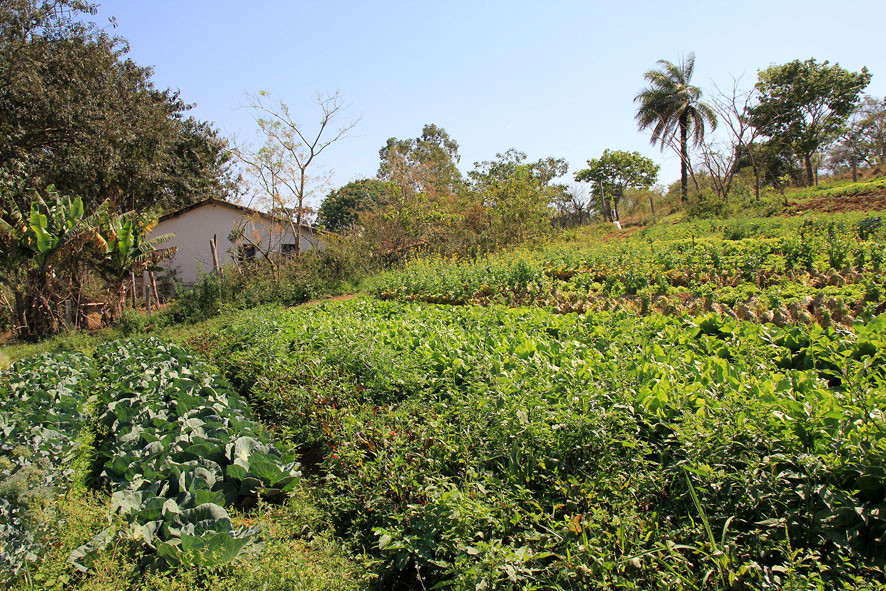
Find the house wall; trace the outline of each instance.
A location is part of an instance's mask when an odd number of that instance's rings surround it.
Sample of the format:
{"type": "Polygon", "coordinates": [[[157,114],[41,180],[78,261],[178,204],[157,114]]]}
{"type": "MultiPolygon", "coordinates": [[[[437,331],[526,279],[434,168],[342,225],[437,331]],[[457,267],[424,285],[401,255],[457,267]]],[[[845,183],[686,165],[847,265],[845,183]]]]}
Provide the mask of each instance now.
{"type": "MultiPolygon", "coordinates": [[[[151,233],[152,237],[173,233],[174,237],[161,245],[161,248],[175,246],[178,251],[173,259],[163,261],[162,266],[166,269],[175,271],[175,279],[181,281],[186,287],[198,282],[201,275],[212,271],[213,265],[210,244],[213,235],[217,235],[218,257],[221,265],[231,262],[236,246],[227,238],[235,228],[243,227],[247,237],[260,244],[263,250],[269,247],[272,252],[279,252],[282,244],[295,244],[293,234],[288,225],[277,223],[260,216],[247,214],[233,208],[213,203],[209,203],[158,223],[151,233]]],[[[308,250],[317,246],[322,248],[313,232],[302,232],[300,250],[308,250]]]]}

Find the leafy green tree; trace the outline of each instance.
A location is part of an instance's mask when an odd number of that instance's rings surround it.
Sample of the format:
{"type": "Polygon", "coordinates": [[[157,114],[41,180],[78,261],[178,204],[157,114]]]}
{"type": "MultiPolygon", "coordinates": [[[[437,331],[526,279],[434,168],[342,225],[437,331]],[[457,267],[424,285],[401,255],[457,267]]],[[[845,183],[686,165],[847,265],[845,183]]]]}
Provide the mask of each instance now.
{"type": "Polygon", "coordinates": [[[431,124],[426,124],[419,137],[412,139],[389,138],[379,152],[380,160],[378,175],[379,180],[397,182],[403,190],[426,194],[430,199],[456,194],[463,186],[464,181],[457,166],[460,159],[457,142],[441,127],[431,124]]]}
{"type": "Polygon", "coordinates": [[[636,119],[640,130],[652,128],[651,144],[659,143],[662,150],[667,146],[677,150],[681,160],[681,200],[685,202],[688,195],[688,174],[691,168],[689,142],[698,145],[703,141],[706,123],[714,130],[717,125],[717,117],[713,107],[701,101],[702,91],[690,83],[694,72],[695,54],[691,53],[677,65],[665,60],[658,60],[659,69],[647,71],[643,77],[650,84],[633,99],[639,105],[636,119]],[[679,133],[678,145],[673,142],[679,133]]]}
{"type": "Polygon", "coordinates": [[[619,221],[619,203],[623,197],[626,189],[648,189],[656,183],[660,167],[648,158],[635,151],[631,152],[606,149],[600,158],[587,161],[589,167],[575,173],[575,180],[581,182],[590,182],[601,199],[602,211],[607,221],[619,221]]]}
{"type": "Polygon", "coordinates": [[[347,184],[330,192],[321,204],[318,214],[317,224],[321,227],[335,232],[339,232],[349,229],[357,223],[360,212],[385,204],[398,189],[394,183],[370,179],[361,179],[347,184]]]}
{"type": "Polygon", "coordinates": [[[151,81],[152,71],[126,59],[126,42],[82,20],[96,12],[94,4],[72,0],[3,0],[0,9],[0,176],[22,209],[27,209],[31,189],[55,184],[61,191],[82,196],[87,212],[108,198],[120,209],[157,207],[168,210],[211,196],[222,197],[234,188],[227,142],[207,124],[185,116],[189,108],[174,91],[156,89],[151,81]]]}
{"type": "Polygon", "coordinates": [[[781,65],[774,65],[758,72],[758,81],[756,87],[760,95],[758,104],[749,110],[751,121],[765,135],[775,142],[790,148],[805,164],[807,185],[814,185],[815,179],[812,161],[822,146],[839,133],[858,102],[862,91],[870,83],[871,75],[865,67],[859,72],[850,72],[837,64],[831,65],[826,61],[819,63],[813,58],[803,61],[797,60],[781,65]]]}
{"type": "Polygon", "coordinates": [[[550,157],[534,162],[527,162],[527,154],[512,148],[503,154],[497,154],[495,160],[474,163],[475,168],[468,173],[471,183],[471,188],[477,202],[482,205],[488,225],[484,231],[488,234],[488,247],[493,248],[521,242],[543,233],[550,228],[551,208],[565,188],[561,185],[553,183],[554,179],[566,173],[568,165],[564,159],[550,157]]]}

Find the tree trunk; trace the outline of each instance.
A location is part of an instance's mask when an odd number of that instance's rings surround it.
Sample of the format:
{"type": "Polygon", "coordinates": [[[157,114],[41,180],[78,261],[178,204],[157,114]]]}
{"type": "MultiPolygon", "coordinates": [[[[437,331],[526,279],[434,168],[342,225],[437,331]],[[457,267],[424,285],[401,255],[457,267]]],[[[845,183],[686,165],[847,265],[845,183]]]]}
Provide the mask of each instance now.
{"type": "Polygon", "coordinates": [[[654,209],[653,194],[651,191],[649,194],[649,198],[650,208],[652,220],[652,225],[656,224],[655,210],[654,209]]]}
{"type": "Polygon", "coordinates": [[[851,163],[852,170],[853,182],[858,182],[857,166],[857,162],[853,159],[851,163]]]}
{"type": "Polygon", "coordinates": [[[600,186],[601,214],[606,222],[612,222],[612,215],[610,209],[608,200],[606,198],[602,184],[601,182],[600,186]]]}
{"type": "Polygon", "coordinates": [[[684,112],[679,119],[680,137],[681,165],[681,202],[685,203],[688,199],[688,168],[689,164],[688,143],[688,114],[684,112]]]}
{"type": "Polygon", "coordinates": [[[217,254],[217,236],[215,233],[210,241],[211,254],[212,256],[215,274],[220,276],[221,271],[217,254]]]}
{"type": "Polygon", "coordinates": [[[815,180],[812,164],[812,156],[809,152],[804,155],[804,162],[805,162],[807,186],[814,186],[815,180]]]}
{"type": "Polygon", "coordinates": [[[756,164],[752,163],[753,170],[755,179],[755,198],[758,203],[760,199],[760,177],[759,170],[756,164]]]}
{"type": "Polygon", "coordinates": [[[150,318],[152,313],[151,309],[152,303],[152,297],[150,291],[150,285],[149,276],[146,270],[143,274],[142,280],[144,296],[145,303],[146,317],[150,318]]]}
{"type": "Polygon", "coordinates": [[[26,299],[22,293],[16,291],[14,295],[15,299],[15,310],[16,324],[15,331],[18,337],[21,337],[28,334],[28,319],[26,303],[26,299]]]}
{"type": "Polygon", "coordinates": [[[300,241],[301,237],[302,217],[302,203],[300,199],[299,204],[299,208],[297,214],[296,230],[295,243],[295,250],[296,254],[299,254],[301,250],[300,241]]]}

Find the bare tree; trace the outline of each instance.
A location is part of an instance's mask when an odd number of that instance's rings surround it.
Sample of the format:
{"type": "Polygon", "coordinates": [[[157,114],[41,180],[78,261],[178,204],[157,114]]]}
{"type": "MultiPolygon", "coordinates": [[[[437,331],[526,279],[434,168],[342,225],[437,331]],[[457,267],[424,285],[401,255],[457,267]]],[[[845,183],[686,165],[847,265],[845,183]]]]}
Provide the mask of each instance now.
{"type": "Polygon", "coordinates": [[[590,219],[591,212],[593,208],[593,196],[587,185],[578,183],[571,183],[561,191],[557,193],[554,204],[560,214],[561,223],[566,226],[577,225],[582,225],[590,219]]]}
{"type": "Polygon", "coordinates": [[[702,161],[715,190],[721,198],[727,198],[741,162],[745,157],[749,159],[755,175],[755,195],[759,200],[760,192],[760,166],[753,146],[759,135],[758,129],[751,124],[748,115],[749,110],[756,100],[757,89],[741,90],[739,86],[740,78],[733,78],[732,87],[729,91],[724,91],[715,85],[717,93],[711,100],[711,105],[717,114],[722,126],[726,130],[725,139],[712,139],[701,144],[702,161]]]}
{"type": "Polygon", "coordinates": [[[247,107],[252,110],[260,132],[264,137],[264,143],[257,151],[239,147],[234,153],[245,166],[254,182],[254,190],[270,199],[271,212],[286,219],[295,238],[295,252],[300,253],[301,229],[310,210],[306,205],[306,200],[317,191],[323,188],[322,183],[315,182],[318,177],[309,176],[308,172],[318,156],[334,143],[344,138],[357,124],[356,120],[337,125],[342,118],[346,109],[339,94],[318,95],[316,103],[320,110],[319,122],[313,129],[296,122],[287,104],[282,101],[271,101],[269,93],[263,91],[251,97],[247,107]]]}

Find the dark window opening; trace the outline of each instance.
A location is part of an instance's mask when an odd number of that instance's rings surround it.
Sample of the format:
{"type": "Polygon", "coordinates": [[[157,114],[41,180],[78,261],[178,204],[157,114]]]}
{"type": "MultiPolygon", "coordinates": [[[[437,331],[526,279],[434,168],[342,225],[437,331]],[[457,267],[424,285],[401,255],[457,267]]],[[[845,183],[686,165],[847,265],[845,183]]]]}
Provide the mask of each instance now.
{"type": "Polygon", "coordinates": [[[283,255],[290,255],[296,253],[296,244],[292,243],[283,243],[282,246],[281,251],[283,255]]]}
{"type": "Polygon", "coordinates": [[[256,247],[253,245],[240,245],[238,255],[240,262],[245,262],[250,261],[254,259],[256,255],[256,247]]]}

